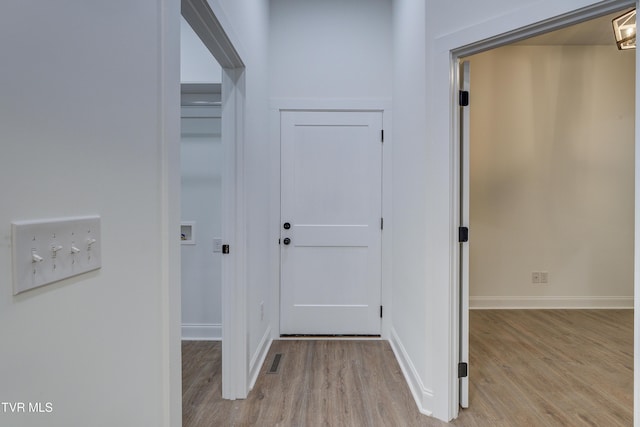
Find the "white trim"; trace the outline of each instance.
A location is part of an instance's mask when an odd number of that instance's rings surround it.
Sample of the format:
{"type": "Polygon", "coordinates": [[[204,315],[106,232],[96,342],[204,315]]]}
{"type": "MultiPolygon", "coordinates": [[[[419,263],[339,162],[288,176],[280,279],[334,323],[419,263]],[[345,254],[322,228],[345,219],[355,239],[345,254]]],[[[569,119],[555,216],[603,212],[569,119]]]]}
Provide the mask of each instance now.
{"type": "MultiPolygon", "coordinates": [[[[450,158],[452,162],[450,181],[450,218],[449,241],[450,273],[451,282],[448,290],[449,314],[447,329],[447,347],[442,347],[448,350],[446,359],[435,363],[447,367],[447,383],[443,390],[442,396],[446,396],[447,402],[440,401],[436,413],[436,417],[447,421],[458,416],[460,392],[460,382],[457,374],[458,364],[460,360],[460,323],[461,319],[460,314],[461,297],[460,292],[460,249],[458,227],[462,225],[460,207],[460,182],[461,174],[460,153],[460,125],[456,97],[456,93],[460,89],[459,72],[459,60],[448,55],[450,74],[449,96],[448,103],[454,106],[455,111],[449,119],[451,124],[450,133],[450,158]]],[[[437,385],[440,379],[435,379],[437,385]]]]}
{"type": "Polygon", "coordinates": [[[181,118],[222,118],[222,110],[221,106],[181,106],[181,118]]]}
{"type": "Polygon", "coordinates": [[[182,341],[222,341],[222,324],[182,324],[182,341]]]}
{"type": "MultiPolygon", "coordinates": [[[[442,303],[446,311],[436,315],[439,330],[447,330],[449,335],[443,336],[436,331],[435,347],[443,349],[434,356],[435,377],[434,386],[438,393],[434,408],[434,415],[444,420],[456,419],[459,410],[457,390],[457,359],[459,343],[459,299],[458,290],[460,270],[458,256],[457,228],[459,224],[459,194],[460,158],[458,132],[459,125],[458,108],[456,101],[456,77],[459,58],[515,42],[525,38],[544,33],[612,12],[639,3],[626,0],[607,0],[599,2],[584,1],[584,7],[572,6],[553,0],[545,0],[525,6],[514,11],[437,38],[434,42],[434,78],[429,86],[434,103],[444,108],[434,110],[434,139],[449,140],[450,170],[449,183],[450,210],[449,273],[450,278],[448,292],[434,295],[437,304],[442,303]],[[442,374],[444,366],[448,367],[446,382],[442,374]]],[[[636,251],[635,272],[635,292],[640,288],[638,273],[640,262],[636,251]]],[[[635,398],[638,403],[638,385],[635,381],[635,398]]],[[[636,323],[640,321],[636,313],[636,323]]],[[[636,164],[636,177],[639,169],[636,164]]]]}
{"type": "Polygon", "coordinates": [[[589,4],[585,0],[585,7],[579,9],[567,11],[566,3],[555,0],[545,0],[538,2],[532,3],[518,9],[484,22],[473,25],[461,30],[436,38],[435,43],[436,52],[447,52],[455,50],[458,57],[467,56],[496,48],[507,44],[514,43],[533,36],[542,34],[605,15],[635,5],[634,0],[606,0],[589,4]],[[529,25],[519,26],[515,23],[523,21],[522,17],[526,17],[529,25]]]}
{"type": "Polygon", "coordinates": [[[392,271],[393,247],[392,243],[393,229],[393,194],[392,190],[393,186],[392,178],[393,174],[393,140],[392,117],[393,113],[390,104],[388,108],[384,108],[382,112],[383,116],[384,141],[382,149],[382,215],[384,219],[384,227],[382,231],[381,270],[381,303],[383,307],[383,316],[381,324],[381,337],[384,339],[390,339],[391,334],[393,310],[392,297],[392,285],[393,276],[392,271]]]}
{"type": "Polygon", "coordinates": [[[244,69],[233,69],[223,68],[222,83],[222,125],[224,129],[222,140],[225,153],[225,165],[222,198],[223,202],[222,217],[223,231],[222,236],[224,244],[230,244],[230,253],[222,256],[222,313],[223,337],[222,354],[223,398],[228,399],[246,398],[249,390],[247,381],[248,375],[247,313],[246,256],[246,240],[244,168],[244,69]]]}
{"type": "Polygon", "coordinates": [[[406,380],[420,413],[430,416],[433,416],[433,391],[425,387],[412,361],[394,328],[392,326],[390,332],[391,338],[389,341],[398,363],[406,380]]]}
{"type": "Polygon", "coordinates": [[[229,25],[223,26],[218,17],[223,15],[220,10],[212,11],[212,5],[206,0],[182,0],[182,15],[205,45],[222,68],[243,68],[244,64],[234,45],[231,41],[227,33],[229,32],[229,25]]]}
{"type": "Polygon", "coordinates": [[[250,381],[248,386],[249,390],[253,389],[265,360],[271,345],[272,341],[271,334],[272,336],[271,327],[268,327],[263,336],[251,360],[250,364],[249,375],[250,381]]]}
{"type": "Polygon", "coordinates": [[[270,317],[274,326],[272,330],[272,338],[277,339],[280,334],[280,278],[281,254],[279,242],[281,229],[281,156],[280,145],[281,124],[280,120],[281,112],[276,108],[271,108],[269,114],[270,162],[271,166],[271,171],[270,182],[273,183],[270,190],[270,202],[271,231],[270,240],[275,243],[270,247],[271,270],[272,286],[270,294],[273,297],[270,309],[270,317]]]}
{"type": "Polygon", "coordinates": [[[385,341],[387,340],[379,336],[350,336],[346,335],[332,336],[317,336],[310,335],[306,336],[282,336],[277,338],[277,340],[282,341],[385,341]]]}
{"type": "Polygon", "coordinates": [[[392,101],[390,98],[329,98],[325,99],[321,98],[271,98],[271,109],[282,111],[290,110],[311,111],[391,111],[392,101]]]}
{"type": "Polygon", "coordinates": [[[505,296],[472,296],[470,299],[470,309],[633,309],[634,301],[633,296],[622,297],[608,296],[588,296],[578,297],[556,296],[525,296],[521,297],[505,296]]]}
{"type": "MultiPolygon", "coordinates": [[[[460,110],[461,125],[455,138],[461,142],[459,146],[463,153],[460,168],[459,182],[458,187],[462,193],[461,197],[465,200],[469,200],[470,188],[470,159],[468,155],[470,140],[470,109],[468,105],[460,110]]],[[[461,337],[469,337],[469,268],[464,268],[460,270],[459,301],[458,328],[461,337]]],[[[456,73],[457,86],[458,90],[471,91],[470,80],[470,62],[464,61],[458,64],[459,73],[456,73]]],[[[458,380],[456,393],[458,397],[460,407],[469,408],[469,377],[465,376],[458,380]]],[[[458,354],[455,359],[460,363],[469,363],[469,339],[459,339],[458,354]]],[[[460,205],[459,215],[459,226],[469,227],[470,214],[469,203],[460,205]]],[[[458,262],[468,267],[470,251],[469,244],[461,244],[460,248],[458,262]]]]}

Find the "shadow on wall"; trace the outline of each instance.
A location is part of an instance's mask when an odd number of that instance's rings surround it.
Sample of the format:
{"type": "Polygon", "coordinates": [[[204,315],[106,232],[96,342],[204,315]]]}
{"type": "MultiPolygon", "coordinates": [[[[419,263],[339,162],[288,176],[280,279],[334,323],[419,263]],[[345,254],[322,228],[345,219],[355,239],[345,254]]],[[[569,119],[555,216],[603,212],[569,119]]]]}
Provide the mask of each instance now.
{"type": "Polygon", "coordinates": [[[615,46],[506,46],[471,57],[471,170],[470,221],[473,237],[470,247],[470,284],[471,306],[478,303],[500,307],[511,304],[509,300],[515,298],[521,303],[561,305],[570,304],[611,305],[611,297],[621,299],[615,304],[633,304],[633,241],[634,207],[635,55],[631,52],[619,52],[615,46]],[[548,284],[532,283],[532,272],[548,272],[548,284]]]}

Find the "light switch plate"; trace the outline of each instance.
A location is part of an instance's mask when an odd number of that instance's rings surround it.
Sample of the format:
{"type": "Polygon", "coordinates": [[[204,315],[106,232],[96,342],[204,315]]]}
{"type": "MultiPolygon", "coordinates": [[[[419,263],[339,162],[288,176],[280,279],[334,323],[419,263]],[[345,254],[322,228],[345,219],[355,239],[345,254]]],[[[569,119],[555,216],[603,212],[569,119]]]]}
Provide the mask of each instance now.
{"type": "Polygon", "coordinates": [[[42,286],[97,269],[101,267],[101,253],[100,216],[86,216],[45,220],[27,221],[17,221],[12,223],[13,291],[14,295],[42,286]]]}
{"type": "Polygon", "coordinates": [[[220,238],[214,238],[213,241],[213,252],[216,253],[221,253],[222,251],[222,239],[220,238]]]}

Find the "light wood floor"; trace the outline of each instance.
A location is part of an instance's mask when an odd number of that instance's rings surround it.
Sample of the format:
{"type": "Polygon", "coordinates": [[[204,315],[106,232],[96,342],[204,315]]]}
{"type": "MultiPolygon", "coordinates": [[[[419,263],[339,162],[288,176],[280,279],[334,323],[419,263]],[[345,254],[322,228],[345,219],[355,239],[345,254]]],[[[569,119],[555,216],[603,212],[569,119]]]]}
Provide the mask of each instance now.
{"type": "Polygon", "coordinates": [[[457,421],[447,424],[419,414],[390,346],[386,341],[274,341],[256,384],[246,400],[226,401],[221,399],[220,342],[183,342],[183,426],[446,426],[632,426],[633,376],[633,310],[488,310],[470,312],[470,408],[461,412],[457,421]],[[267,374],[276,353],[283,354],[277,374],[267,374]]]}

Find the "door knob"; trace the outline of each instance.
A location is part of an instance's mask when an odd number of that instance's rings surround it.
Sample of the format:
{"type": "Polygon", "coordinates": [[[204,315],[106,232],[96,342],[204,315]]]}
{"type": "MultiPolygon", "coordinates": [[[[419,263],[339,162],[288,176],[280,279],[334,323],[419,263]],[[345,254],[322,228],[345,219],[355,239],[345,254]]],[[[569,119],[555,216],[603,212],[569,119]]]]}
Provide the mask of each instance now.
{"type": "Polygon", "coordinates": [[[283,241],[284,245],[289,245],[291,243],[291,239],[287,237],[288,238],[284,238],[283,241]]]}
{"type": "Polygon", "coordinates": [[[283,227],[286,231],[287,230],[291,228],[291,226],[289,222],[285,222],[283,225],[283,227]]]}

